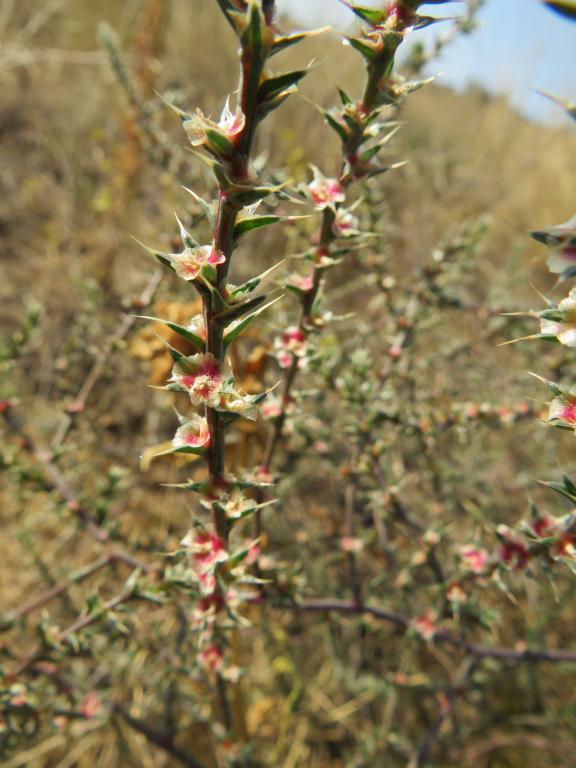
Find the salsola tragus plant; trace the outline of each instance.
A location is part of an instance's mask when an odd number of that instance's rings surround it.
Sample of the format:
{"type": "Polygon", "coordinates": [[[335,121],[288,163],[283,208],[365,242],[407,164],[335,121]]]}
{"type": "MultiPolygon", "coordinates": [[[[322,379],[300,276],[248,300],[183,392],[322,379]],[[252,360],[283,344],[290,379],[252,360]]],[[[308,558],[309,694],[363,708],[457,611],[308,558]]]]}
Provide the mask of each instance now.
{"type": "MultiPolygon", "coordinates": [[[[502,525],[499,530],[504,540],[514,541],[517,548],[522,551],[521,565],[525,567],[532,557],[542,557],[547,563],[562,562],[576,573],[576,517],[573,511],[559,518],[542,511],[534,502],[531,506],[531,518],[522,523],[518,531],[514,532],[502,525]]],[[[540,332],[524,338],[536,339],[562,345],[570,349],[576,348],[576,289],[571,289],[568,296],[557,302],[545,298],[547,306],[544,310],[514,313],[518,315],[539,319],[540,332]]],[[[550,273],[557,277],[557,286],[570,281],[576,274],[576,215],[565,223],[535,230],[530,233],[536,241],[548,248],[547,266],[550,273]]],[[[548,386],[553,398],[549,404],[547,419],[549,424],[559,429],[575,432],[576,426],[576,395],[574,388],[547,379],[534,372],[537,379],[548,386]]],[[[557,492],[572,504],[576,503],[576,486],[565,474],[560,482],[552,481],[543,484],[557,492]]],[[[569,1],[546,1],[545,5],[566,18],[576,20],[576,5],[569,1]]],[[[542,94],[562,107],[569,117],[576,120],[576,111],[572,104],[563,102],[546,94],[542,94]]]]}

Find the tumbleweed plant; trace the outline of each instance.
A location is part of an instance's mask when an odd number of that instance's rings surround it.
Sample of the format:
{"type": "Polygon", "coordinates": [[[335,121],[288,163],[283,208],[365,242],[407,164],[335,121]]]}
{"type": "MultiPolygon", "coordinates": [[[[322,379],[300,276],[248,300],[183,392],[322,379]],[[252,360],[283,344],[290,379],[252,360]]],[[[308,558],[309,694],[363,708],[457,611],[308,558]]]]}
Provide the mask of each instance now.
{"type": "MultiPolygon", "coordinates": [[[[68,154],[74,138],[87,133],[96,146],[74,158],[83,181],[77,184],[66,152],[52,177],[30,149],[42,172],[25,184],[5,173],[38,207],[34,225],[22,226],[16,194],[0,204],[0,231],[7,231],[6,255],[24,249],[45,299],[31,299],[0,349],[0,415],[8,435],[0,451],[7,536],[0,543],[8,605],[0,616],[0,759],[8,768],[329,767],[333,768],[573,765],[574,598],[575,519],[542,502],[534,478],[558,459],[538,419],[574,433],[576,396],[567,384],[576,334],[575,292],[528,313],[506,313],[528,268],[506,224],[527,228],[526,215],[546,187],[550,211],[574,181],[559,173],[575,156],[568,136],[528,122],[485,93],[456,95],[433,80],[436,59],[459,35],[472,32],[485,3],[469,0],[458,19],[437,19],[449,2],[344,2],[353,24],[341,38],[328,29],[294,33],[271,0],[141,0],[98,31],[103,48],[85,57],[103,70],[99,91],[91,70],[81,83],[94,85],[92,113],[74,108],[79,134],[58,122],[68,154]],[[529,345],[514,347],[554,394],[551,405],[528,399],[501,340],[523,335],[536,318],[548,355],[529,345]],[[141,245],[162,267],[136,274],[133,257],[141,245]],[[70,331],[57,333],[52,318],[60,301],[70,331]],[[60,211],[48,219],[37,190],[60,211]],[[437,37],[426,47],[417,32],[429,26],[437,37]],[[117,97],[117,121],[103,129],[117,97]]],[[[550,249],[548,266],[561,285],[575,276],[576,228],[572,221],[533,232],[550,249]]],[[[561,481],[546,482],[571,509],[576,501],[571,448],[562,443],[560,460],[569,467],[561,481]]],[[[0,131],[27,137],[31,129],[13,112],[0,131]]],[[[564,16],[574,17],[573,2],[547,2],[564,16]]],[[[19,8],[0,13],[0,36],[19,8]]],[[[20,257],[6,273],[20,275],[20,257]]]]}

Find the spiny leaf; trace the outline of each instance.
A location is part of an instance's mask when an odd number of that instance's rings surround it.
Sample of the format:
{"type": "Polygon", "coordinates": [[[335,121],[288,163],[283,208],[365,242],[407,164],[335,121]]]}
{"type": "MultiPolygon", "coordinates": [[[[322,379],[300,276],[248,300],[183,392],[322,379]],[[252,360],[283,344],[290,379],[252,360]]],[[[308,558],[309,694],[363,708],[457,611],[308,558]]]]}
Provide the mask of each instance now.
{"type": "Polygon", "coordinates": [[[152,248],[148,246],[134,236],[132,237],[144,250],[157,259],[163,264],[168,267],[172,269],[172,263],[168,254],[162,252],[158,250],[152,248]]]}
{"type": "Polygon", "coordinates": [[[562,100],[551,94],[535,89],[535,92],[551,101],[564,110],[571,119],[576,120],[576,103],[562,100]]]}
{"type": "Polygon", "coordinates": [[[266,79],[259,87],[258,96],[258,100],[259,104],[269,101],[280,95],[280,94],[296,85],[307,74],[308,70],[297,70],[279,76],[266,79]]]}
{"type": "Polygon", "coordinates": [[[257,276],[236,287],[229,292],[232,297],[236,297],[251,293],[265,279],[275,270],[283,264],[286,261],[283,259],[257,276]]]}
{"type": "Polygon", "coordinates": [[[378,56],[376,50],[372,47],[364,43],[361,39],[353,37],[348,37],[347,39],[350,45],[356,50],[361,53],[363,57],[369,61],[374,61],[378,56]]]}
{"type": "Polygon", "coordinates": [[[356,5],[345,0],[339,0],[357,16],[362,20],[374,25],[378,25],[387,19],[387,10],[379,10],[364,6],[356,5]]]}
{"type": "Polygon", "coordinates": [[[271,56],[292,46],[310,37],[316,36],[330,30],[330,26],[304,32],[300,32],[282,36],[276,39],[271,48],[271,56]]]}
{"type": "Polygon", "coordinates": [[[215,320],[220,323],[227,325],[233,321],[255,310],[263,304],[268,299],[268,295],[264,294],[239,303],[230,305],[216,316],[215,320]]]}
{"type": "Polygon", "coordinates": [[[338,92],[343,106],[347,106],[353,103],[351,98],[348,95],[342,88],[338,88],[338,92]]]}
{"type": "Polygon", "coordinates": [[[576,495],[570,490],[562,483],[551,481],[537,481],[542,485],[558,493],[568,499],[570,502],[575,503],[576,501],[576,495]]]}
{"type": "Polygon", "coordinates": [[[136,315],[135,317],[149,321],[161,323],[165,325],[193,345],[198,351],[203,352],[205,351],[205,342],[201,337],[187,329],[187,328],[171,321],[150,316],[136,315]]]}
{"type": "Polygon", "coordinates": [[[192,190],[186,187],[182,188],[190,194],[198,204],[201,208],[205,216],[209,222],[212,226],[215,224],[216,216],[216,212],[212,204],[209,203],[199,196],[192,190]]]}
{"type": "Polygon", "coordinates": [[[239,221],[236,225],[234,231],[234,238],[237,239],[243,235],[255,229],[261,228],[281,221],[281,217],[274,215],[264,215],[262,216],[256,216],[239,221]]]}
{"type": "Polygon", "coordinates": [[[572,20],[576,20],[576,0],[544,0],[544,4],[552,10],[563,16],[572,20]]]}
{"type": "Polygon", "coordinates": [[[224,339],[224,347],[226,349],[249,327],[256,317],[257,317],[269,308],[275,303],[284,297],[281,295],[266,304],[240,321],[225,334],[224,339]]]}
{"type": "Polygon", "coordinates": [[[344,126],[329,112],[325,111],[323,114],[326,122],[339,136],[343,142],[347,141],[348,137],[348,132],[344,126]]]}

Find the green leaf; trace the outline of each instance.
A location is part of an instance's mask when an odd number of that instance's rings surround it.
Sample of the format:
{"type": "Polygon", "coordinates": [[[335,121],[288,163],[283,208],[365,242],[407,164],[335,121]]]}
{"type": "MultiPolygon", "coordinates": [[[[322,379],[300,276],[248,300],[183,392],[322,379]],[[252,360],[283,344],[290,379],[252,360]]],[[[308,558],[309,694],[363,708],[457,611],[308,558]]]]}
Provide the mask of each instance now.
{"type": "Polygon", "coordinates": [[[211,150],[220,157],[225,158],[230,158],[234,151],[234,147],[231,141],[223,134],[219,131],[207,128],[205,132],[208,143],[211,150]]]}
{"type": "Polygon", "coordinates": [[[305,77],[307,70],[297,70],[279,76],[266,79],[260,86],[258,93],[258,103],[262,104],[273,99],[281,94],[285,91],[293,87],[305,77]]]}
{"type": "Polygon", "coordinates": [[[361,53],[366,60],[370,62],[375,61],[378,57],[376,50],[371,46],[364,43],[361,39],[353,37],[348,37],[347,39],[351,46],[356,50],[361,53]]]}
{"type": "Polygon", "coordinates": [[[342,141],[345,142],[348,140],[348,131],[329,111],[323,112],[324,118],[326,122],[339,136],[342,141]]]}
{"type": "Polygon", "coordinates": [[[387,11],[379,10],[372,8],[353,4],[345,0],[341,1],[357,16],[362,20],[374,25],[378,25],[387,19],[387,11]]]}
{"type": "Polygon", "coordinates": [[[569,500],[569,501],[576,504],[576,494],[563,483],[556,482],[552,481],[539,481],[540,484],[558,493],[569,500]]]}
{"type": "Polygon", "coordinates": [[[189,481],[189,482],[174,484],[160,484],[164,487],[170,488],[181,489],[192,491],[203,494],[207,491],[209,487],[208,484],[199,482],[189,481]]]}
{"type": "Polygon", "coordinates": [[[264,22],[264,18],[259,4],[253,1],[248,12],[249,16],[248,23],[242,35],[241,40],[242,47],[245,51],[249,51],[256,58],[260,59],[262,48],[262,29],[264,22]]]}
{"type": "Polygon", "coordinates": [[[268,295],[264,294],[236,304],[230,305],[215,317],[216,321],[227,325],[233,321],[255,310],[263,304],[268,299],[268,295]]]}
{"type": "Polygon", "coordinates": [[[332,29],[329,27],[325,27],[303,32],[299,32],[282,36],[276,39],[271,48],[271,56],[284,50],[308,38],[319,35],[332,29]]]}
{"type": "Polygon", "coordinates": [[[369,148],[360,154],[360,160],[362,163],[366,163],[373,159],[380,151],[384,145],[382,144],[377,144],[369,148]]]}
{"type": "Polygon", "coordinates": [[[255,216],[239,221],[236,225],[234,231],[234,238],[237,239],[250,231],[277,223],[282,220],[280,216],[272,215],[266,215],[262,216],[255,216]]]}
{"type": "Polygon", "coordinates": [[[572,20],[576,20],[576,0],[544,0],[544,4],[557,13],[572,20]]]}
{"type": "Polygon", "coordinates": [[[348,95],[342,88],[338,87],[338,92],[343,106],[347,106],[353,103],[352,99],[348,95]]]}
{"type": "MultiPolygon", "coordinates": [[[[266,278],[275,270],[283,264],[286,261],[283,259],[257,276],[236,287],[230,291],[230,296],[235,297],[251,293],[266,278]]],[[[298,216],[293,218],[299,218],[298,216]]]]}
{"type": "Polygon", "coordinates": [[[209,222],[212,226],[215,224],[216,218],[216,211],[213,205],[209,203],[199,196],[192,190],[186,187],[182,188],[190,194],[198,204],[201,208],[205,216],[209,222]]]}
{"type": "Polygon", "coordinates": [[[150,316],[136,315],[135,317],[149,321],[161,323],[165,325],[193,345],[198,351],[203,353],[205,350],[205,342],[200,336],[190,331],[185,327],[171,321],[164,319],[150,316]]]}
{"type": "Polygon", "coordinates": [[[231,328],[224,336],[224,348],[227,349],[251,324],[257,317],[269,308],[284,296],[280,295],[243,319],[231,328]]]}
{"type": "Polygon", "coordinates": [[[147,252],[154,257],[164,265],[172,269],[172,263],[170,259],[170,255],[162,252],[158,250],[152,248],[148,246],[136,238],[137,237],[132,236],[133,239],[147,252]]]}

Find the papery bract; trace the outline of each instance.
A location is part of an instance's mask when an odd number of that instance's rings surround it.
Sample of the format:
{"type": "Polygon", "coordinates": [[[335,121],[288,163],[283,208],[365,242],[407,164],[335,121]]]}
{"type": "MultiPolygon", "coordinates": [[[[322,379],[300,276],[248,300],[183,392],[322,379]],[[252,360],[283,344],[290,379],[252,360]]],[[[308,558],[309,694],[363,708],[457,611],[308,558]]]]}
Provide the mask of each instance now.
{"type": "Polygon", "coordinates": [[[460,558],[461,556],[463,566],[474,573],[479,575],[485,572],[489,559],[489,553],[484,549],[471,546],[465,546],[460,549],[460,558]]]}
{"type": "Polygon", "coordinates": [[[549,336],[555,336],[561,344],[569,347],[576,348],[576,289],[572,289],[567,297],[558,303],[557,312],[562,315],[562,319],[558,320],[554,320],[542,319],[540,329],[542,335],[549,336]]]}
{"type": "Polygon", "coordinates": [[[215,409],[220,405],[223,386],[229,373],[225,365],[218,361],[213,355],[209,354],[199,354],[184,358],[175,363],[172,374],[171,381],[175,382],[187,390],[194,405],[204,404],[215,409]]]}
{"type": "Polygon", "coordinates": [[[173,444],[175,448],[191,447],[196,448],[207,446],[210,441],[210,437],[208,425],[205,419],[195,414],[192,419],[181,426],[177,431],[173,439],[173,444]]]}
{"type": "Polygon", "coordinates": [[[343,187],[337,179],[325,177],[318,169],[314,169],[314,179],[308,186],[308,190],[311,200],[320,211],[329,206],[333,206],[337,203],[341,203],[345,201],[345,193],[343,187]]]}
{"type": "Polygon", "coordinates": [[[221,251],[217,250],[211,245],[206,245],[195,248],[186,248],[182,253],[176,254],[170,254],[169,259],[172,267],[177,275],[183,279],[189,281],[196,280],[206,265],[216,266],[222,264],[226,261],[225,255],[221,251]]]}

